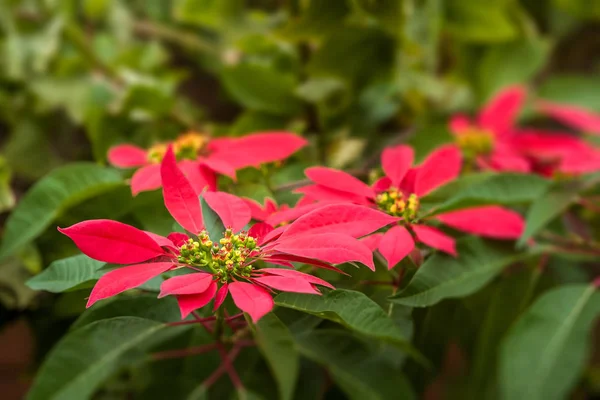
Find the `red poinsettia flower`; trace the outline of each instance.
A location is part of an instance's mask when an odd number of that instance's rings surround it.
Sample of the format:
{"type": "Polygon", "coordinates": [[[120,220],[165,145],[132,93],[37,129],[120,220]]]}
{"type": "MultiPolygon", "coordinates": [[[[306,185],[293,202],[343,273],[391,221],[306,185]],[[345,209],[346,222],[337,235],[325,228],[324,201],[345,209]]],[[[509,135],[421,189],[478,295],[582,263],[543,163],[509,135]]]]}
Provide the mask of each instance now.
{"type": "Polygon", "coordinates": [[[481,206],[439,214],[432,217],[422,218],[419,213],[421,200],[437,188],[453,180],[459,175],[461,167],[461,156],[459,150],[453,145],[444,146],[435,151],[419,166],[412,167],[414,156],[412,148],[404,145],[386,149],[382,154],[382,166],[385,176],[371,186],[344,172],[324,167],[313,167],[306,170],[305,175],[315,183],[297,190],[313,201],[345,201],[378,209],[400,220],[383,234],[379,233],[362,239],[374,250],[378,249],[387,261],[390,269],[413,250],[415,243],[419,242],[452,255],[456,255],[455,240],[430,224],[435,221],[465,232],[482,236],[501,239],[515,239],[521,236],[524,226],[524,221],[518,213],[498,206],[481,206]]]}
{"type": "MultiPolygon", "coordinates": [[[[338,271],[332,264],[356,261],[373,267],[372,252],[352,235],[336,232],[306,232],[306,224],[313,226],[319,223],[320,215],[306,215],[296,222],[303,224],[298,228],[291,224],[277,230],[265,223],[257,223],[246,232],[241,231],[251,220],[251,211],[244,201],[230,194],[218,192],[207,192],[203,195],[206,202],[220,218],[227,228],[220,238],[211,238],[205,228],[199,200],[195,190],[178,166],[173,149],[169,147],[161,163],[161,173],[165,206],[173,217],[189,234],[173,233],[166,238],[119,222],[107,220],[86,221],[59,230],[73,240],[83,253],[94,259],[115,264],[134,264],[113,270],[103,275],[94,286],[88,301],[88,307],[100,300],[139,286],[151,279],[173,269],[188,268],[194,273],[172,277],[163,282],[160,296],[173,295],[177,297],[183,317],[214,299],[217,309],[229,292],[238,307],[249,314],[256,321],[273,308],[272,290],[319,294],[316,285],[331,287],[327,282],[313,276],[294,270],[291,262],[299,262],[338,271]],[[259,262],[276,264],[286,268],[258,268],[259,262]]],[[[368,233],[361,228],[365,235],[384,226],[383,222],[379,225],[370,224],[368,233]]]]}
{"type": "Polygon", "coordinates": [[[245,198],[244,200],[251,210],[252,219],[266,223],[274,227],[286,224],[310,212],[327,204],[331,204],[336,202],[329,202],[325,201],[317,203],[310,201],[305,204],[300,203],[293,207],[291,207],[285,204],[280,206],[278,206],[276,202],[269,198],[265,199],[264,206],[253,200],[245,198]]]}
{"type": "MultiPolygon", "coordinates": [[[[190,181],[199,194],[205,188],[216,190],[216,173],[222,174],[234,178],[237,170],[249,167],[257,167],[264,163],[280,161],[288,157],[299,149],[306,145],[306,140],[294,134],[285,132],[275,132],[259,133],[238,138],[221,138],[211,139],[206,135],[194,132],[190,132],[181,136],[170,144],[174,150],[178,163],[179,168],[189,177],[190,181]]],[[[131,181],[133,195],[143,191],[154,190],[161,187],[160,163],[165,155],[169,144],[164,143],[160,143],[147,150],[128,144],[114,146],[109,150],[108,159],[111,164],[117,167],[124,168],[141,167],[133,175],[131,181]]]]}
{"type": "Polygon", "coordinates": [[[586,108],[572,105],[568,105],[545,101],[540,101],[537,105],[538,109],[545,114],[553,118],[567,126],[571,127],[583,133],[598,135],[600,135],[600,115],[586,108]]]}
{"type": "Polygon", "coordinates": [[[450,122],[450,129],[455,137],[458,146],[468,160],[474,161],[479,168],[501,171],[529,172],[530,168],[528,160],[514,147],[513,140],[516,133],[514,127],[516,118],[523,104],[526,94],[525,88],[517,86],[505,88],[485,105],[474,121],[463,115],[454,115],[450,122]]]}

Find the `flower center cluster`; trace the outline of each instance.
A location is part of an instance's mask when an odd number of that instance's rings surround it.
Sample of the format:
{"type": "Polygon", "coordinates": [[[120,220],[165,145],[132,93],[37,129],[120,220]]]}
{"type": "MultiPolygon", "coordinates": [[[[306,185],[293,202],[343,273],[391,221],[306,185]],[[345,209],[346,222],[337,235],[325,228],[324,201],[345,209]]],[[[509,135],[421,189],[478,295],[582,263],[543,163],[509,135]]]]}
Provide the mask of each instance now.
{"type": "Polygon", "coordinates": [[[494,135],[489,131],[476,128],[472,128],[460,133],[456,139],[457,143],[467,158],[472,158],[478,155],[488,154],[493,150],[494,142],[494,135]]]}
{"type": "Polygon", "coordinates": [[[234,235],[231,229],[226,229],[224,236],[218,243],[212,242],[207,232],[203,230],[198,236],[198,240],[190,239],[181,246],[178,261],[185,264],[192,266],[210,269],[218,278],[222,283],[226,283],[232,280],[233,275],[245,278],[249,278],[253,269],[252,265],[247,264],[247,260],[251,257],[253,253],[260,251],[255,239],[244,232],[234,235]]]}
{"type": "Polygon", "coordinates": [[[379,209],[393,216],[402,217],[407,221],[411,221],[416,218],[420,203],[417,195],[413,193],[406,197],[401,191],[396,188],[390,188],[388,191],[378,194],[376,199],[376,203],[379,209]]]}
{"type": "MultiPolygon", "coordinates": [[[[195,160],[205,147],[209,140],[207,135],[194,132],[190,132],[182,135],[173,142],[173,148],[177,160],[195,160]]],[[[153,163],[160,163],[162,160],[167,150],[167,145],[162,142],[151,147],[148,151],[148,160],[153,163]]]]}

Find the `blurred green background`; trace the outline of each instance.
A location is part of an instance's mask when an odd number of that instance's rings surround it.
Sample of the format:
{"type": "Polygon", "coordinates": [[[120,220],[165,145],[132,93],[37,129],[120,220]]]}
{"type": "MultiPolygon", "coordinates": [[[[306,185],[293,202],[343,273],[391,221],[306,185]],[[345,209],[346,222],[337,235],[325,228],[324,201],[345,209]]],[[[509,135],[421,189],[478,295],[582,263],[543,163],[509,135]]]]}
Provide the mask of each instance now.
{"type": "MultiPolygon", "coordinates": [[[[105,163],[108,147],[125,141],[145,146],[192,129],[216,135],[237,135],[264,130],[291,130],[311,139],[311,145],[279,179],[280,183],[302,178],[302,166],[317,162],[344,169],[362,165],[387,144],[409,139],[421,154],[448,138],[446,119],[456,111],[473,111],[502,86],[515,83],[527,84],[534,96],[582,105],[600,112],[600,0],[182,0],[164,1],[156,0],[1,0],[0,7],[0,206],[3,220],[31,185],[58,167],[78,160],[105,163]]],[[[38,333],[39,358],[66,329],[55,321],[79,314],[82,303],[69,301],[69,293],[58,297],[37,295],[22,283],[66,252],[52,226],[23,240],[28,243],[15,255],[0,261],[0,326],[27,316],[38,333]]],[[[56,211],[64,223],[102,216],[126,219],[156,200],[150,195],[131,200],[127,187],[120,187],[94,203],[89,201],[67,214],[56,211]]],[[[250,184],[244,194],[260,198],[265,194],[250,184]]],[[[157,221],[145,220],[145,228],[157,221]]]]}

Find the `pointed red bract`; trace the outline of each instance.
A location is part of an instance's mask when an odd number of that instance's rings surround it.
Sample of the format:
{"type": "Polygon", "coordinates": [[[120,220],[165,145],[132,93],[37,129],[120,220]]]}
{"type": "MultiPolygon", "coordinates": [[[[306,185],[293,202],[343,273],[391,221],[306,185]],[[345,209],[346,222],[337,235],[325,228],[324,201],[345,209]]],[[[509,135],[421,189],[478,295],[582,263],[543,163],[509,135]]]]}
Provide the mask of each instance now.
{"type": "Polygon", "coordinates": [[[455,211],[438,215],[436,218],[451,227],[465,232],[487,237],[503,239],[518,239],[522,234],[524,229],[525,223],[521,215],[513,211],[497,206],[485,206],[455,211]]]}
{"type": "Polygon", "coordinates": [[[262,243],[263,239],[270,233],[275,229],[270,225],[266,223],[255,223],[248,231],[248,235],[256,239],[257,243],[262,243]]]}
{"type": "Polygon", "coordinates": [[[192,312],[207,305],[215,296],[215,294],[217,291],[217,284],[212,280],[209,285],[205,291],[201,293],[176,296],[181,314],[183,320],[192,312]]]}
{"type": "Polygon", "coordinates": [[[399,219],[377,210],[363,206],[351,204],[334,204],[321,207],[299,218],[289,226],[289,228],[282,234],[281,239],[289,238],[295,235],[302,235],[324,233],[339,233],[351,236],[356,238],[364,236],[392,223],[399,219]]]}
{"type": "Polygon", "coordinates": [[[218,309],[222,304],[225,300],[228,294],[228,288],[229,284],[225,282],[218,290],[215,297],[214,310],[218,309]]]}
{"type": "Polygon", "coordinates": [[[250,222],[251,218],[251,211],[247,204],[242,199],[228,193],[220,192],[206,192],[203,196],[205,201],[209,205],[211,209],[217,213],[226,228],[232,228],[234,232],[238,232],[250,222]]]}
{"type": "Polygon", "coordinates": [[[196,193],[201,193],[205,190],[212,191],[216,190],[217,186],[217,177],[213,171],[205,166],[201,165],[194,161],[188,160],[184,160],[178,163],[178,166],[184,174],[196,193]]]}
{"type": "Polygon", "coordinates": [[[348,173],[334,169],[325,167],[312,167],[305,170],[305,175],[311,180],[317,184],[332,189],[353,194],[359,196],[371,199],[375,197],[375,193],[371,187],[348,173]]]}
{"type": "Polygon", "coordinates": [[[184,295],[195,294],[203,292],[208,288],[213,280],[213,276],[208,273],[198,272],[200,273],[194,273],[172,277],[166,280],[161,284],[159,298],[169,295],[184,295]]]}
{"type": "Polygon", "coordinates": [[[131,188],[133,196],[135,196],[141,192],[155,190],[160,188],[162,184],[159,164],[154,164],[145,166],[137,170],[133,175],[131,179],[131,188]]]}
{"type": "Polygon", "coordinates": [[[378,246],[379,251],[386,260],[388,264],[388,269],[392,268],[409,254],[414,248],[415,244],[411,235],[405,227],[397,225],[386,232],[381,239],[378,246]]]}
{"type": "Polygon", "coordinates": [[[167,247],[173,249],[177,247],[169,238],[147,231],[142,231],[145,233],[153,239],[159,246],[163,247],[167,247]]]}
{"type": "Polygon", "coordinates": [[[186,242],[189,238],[186,234],[178,232],[173,232],[168,235],[168,239],[172,241],[175,246],[180,247],[186,242]]]}
{"type": "Polygon", "coordinates": [[[435,228],[423,225],[413,225],[412,228],[416,235],[419,241],[429,246],[455,256],[457,256],[455,240],[451,237],[447,235],[435,228]]]}
{"type": "Polygon", "coordinates": [[[428,194],[435,189],[443,185],[456,178],[460,173],[461,165],[462,161],[460,152],[453,144],[441,147],[430,154],[418,169],[415,184],[415,193],[419,196],[423,196],[428,194]]]}
{"type": "Polygon", "coordinates": [[[273,299],[270,293],[264,289],[258,286],[243,282],[234,282],[229,284],[229,291],[237,307],[249,314],[255,323],[266,314],[271,311],[274,305],[273,299]]]}
{"type": "Polygon", "coordinates": [[[160,262],[152,263],[140,264],[119,268],[103,275],[95,285],[91,293],[88,301],[86,307],[89,307],[98,301],[107,298],[136,287],[165,272],[174,267],[173,262],[160,262]]]}
{"type": "Polygon", "coordinates": [[[327,282],[321,279],[309,274],[303,273],[299,271],[287,269],[279,268],[264,268],[258,271],[263,273],[294,278],[304,280],[312,284],[321,285],[329,288],[334,289],[334,286],[327,282]]]}
{"type": "Polygon", "coordinates": [[[168,210],[173,217],[183,228],[192,233],[197,234],[204,228],[199,200],[198,196],[184,175],[177,166],[175,157],[172,147],[170,147],[165,155],[161,165],[161,173],[163,184],[163,194],[165,205],[168,210]]]}
{"type": "Polygon", "coordinates": [[[376,233],[360,238],[361,243],[365,244],[372,252],[376,251],[379,245],[379,243],[382,237],[383,237],[383,233],[376,233]]]}
{"type": "Polygon", "coordinates": [[[317,290],[307,281],[295,278],[282,276],[274,276],[264,275],[252,279],[253,282],[257,282],[263,285],[277,290],[296,293],[319,294],[321,293],[317,290]]]}
{"type": "Polygon", "coordinates": [[[122,144],[113,147],[109,149],[107,157],[110,164],[117,167],[122,168],[138,167],[148,164],[147,151],[134,145],[122,144]]]}
{"type": "Polygon", "coordinates": [[[497,136],[501,136],[509,133],[524,102],[526,95],[526,89],[520,86],[512,86],[504,89],[496,95],[490,101],[482,110],[478,118],[478,124],[482,127],[491,131],[497,136]]]}
{"type": "Polygon", "coordinates": [[[600,134],[600,115],[595,114],[591,111],[584,108],[570,105],[565,105],[549,102],[540,102],[538,106],[540,110],[566,125],[582,131],[586,133],[600,134]]]}
{"type": "Polygon", "coordinates": [[[391,185],[398,188],[400,184],[413,163],[414,157],[414,152],[411,147],[404,145],[400,145],[398,146],[384,149],[381,158],[382,167],[387,177],[389,177],[391,181],[391,185]]]}
{"type": "Polygon", "coordinates": [[[227,159],[228,163],[238,169],[251,166],[258,167],[262,164],[286,159],[295,152],[306,145],[307,141],[303,138],[292,133],[284,132],[267,132],[248,135],[240,138],[229,140],[220,145],[218,141],[215,145],[211,143],[211,147],[214,151],[214,155],[221,159],[227,159]]]}
{"type": "Polygon", "coordinates": [[[81,222],[66,228],[58,228],[59,231],[69,237],[83,253],[94,259],[105,262],[119,264],[129,264],[142,262],[166,254],[165,250],[143,231],[132,226],[115,221],[101,219],[81,222]]]}
{"type": "Polygon", "coordinates": [[[372,253],[367,246],[350,236],[337,233],[323,233],[313,234],[291,237],[285,240],[280,240],[274,245],[274,249],[287,254],[316,259],[330,263],[337,264],[353,261],[361,262],[373,270],[374,268],[372,253]]]}
{"type": "Polygon", "coordinates": [[[305,206],[315,201],[334,203],[346,203],[350,202],[358,204],[363,204],[367,205],[371,203],[371,200],[363,196],[348,192],[343,191],[316,184],[318,185],[310,185],[299,188],[294,191],[296,193],[301,193],[306,196],[298,202],[305,206]]]}
{"type": "Polygon", "coordinates": [[[278,253],[272,256],[264,258],[264,262],[271,263],[281,265],[290,266],[289,264],[285,264],[285,262],[297,262],[314,266],[336,272],[345,275],[349,275],[338,268],[334,267],[327,263],[322,261],[310,258],[288,254],[278,253]]]}
{"type": "Polygon", "coordinates": [[[287,222],[293,221],[302,216],[329,203],[322,201],[321,202],[308,204],[294,207],[289,209],[278,211],[272,214],[266,218],[265,222],[273,226],[276,226],[282,223],[287,222]]]}

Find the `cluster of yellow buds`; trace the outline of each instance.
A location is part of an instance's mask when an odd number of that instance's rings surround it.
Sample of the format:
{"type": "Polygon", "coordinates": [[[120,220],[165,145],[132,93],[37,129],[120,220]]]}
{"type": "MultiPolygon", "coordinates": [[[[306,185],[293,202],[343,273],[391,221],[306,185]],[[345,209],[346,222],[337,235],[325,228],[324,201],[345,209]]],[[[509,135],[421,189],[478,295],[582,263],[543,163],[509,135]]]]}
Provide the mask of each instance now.
{"type": "Polygon", "coordinates": [[[419,207],[419,200],[416,194],[410,194],[407,198],[402,192],[396,188],[391,188],[387,191],[379,194],[376,199],[377,206],[383,211],[393,216],[402,217],[406,220],[410,221],[416,218],[419,207]]]}
{"type": "MultiPolygon", "coordinates": [[[[190,132],[182,135],[173,142],[173,148],[177,160],[182,160],[186,159],[191,160],[195,160],[204,148],[208,142],[208,136],[204,134],[194,132],[190,132]]],[[[160,163],[164,157],[168,147],[168,143],[158,143],[149,148],[147,152],[148,160],[152,163],[160,163]]]]}
{"type": "Polygon", "coordinates": [[[167,145],[163,143],[158,143],[160,144],[156,144],[149,148],[147,152],[147,156],[148,160],[152,163],[160,163],[162,160],[167,150],[167,145]]]}
{"type": "Polygon", "coordinates": [[[471,128],[455,136],[457,143],[467,158],[473,158],[478,155],[488,154],[493,150],[494,142],[494,135],[489,131],[483,129],[471,128]]]}
{"type": "Polygon", "coordinates": [[[174,143],[174,151],[178,160],[188,159],[195,160],[208,142],[208,138],[207,135],[195,132],[189,132],[185,134],[180,136],[174,143]]]}
{"type": "Polygon", "coordinates": [[[198,236],[198,240],[190,239],[181,246],[178,261],[192,266],[205,267],[216,273],[217,277],[224,283],[230,281],[231,274],[242,277],[249,277],[253,269],[251,265],[246,265],[246,261],[250,256],[252,252],[260,250],[255,239],[244,232],[235,235],[231,229],[227,229],[218,243],[212,242],[207,232],[203,230],[198,236]]]}

